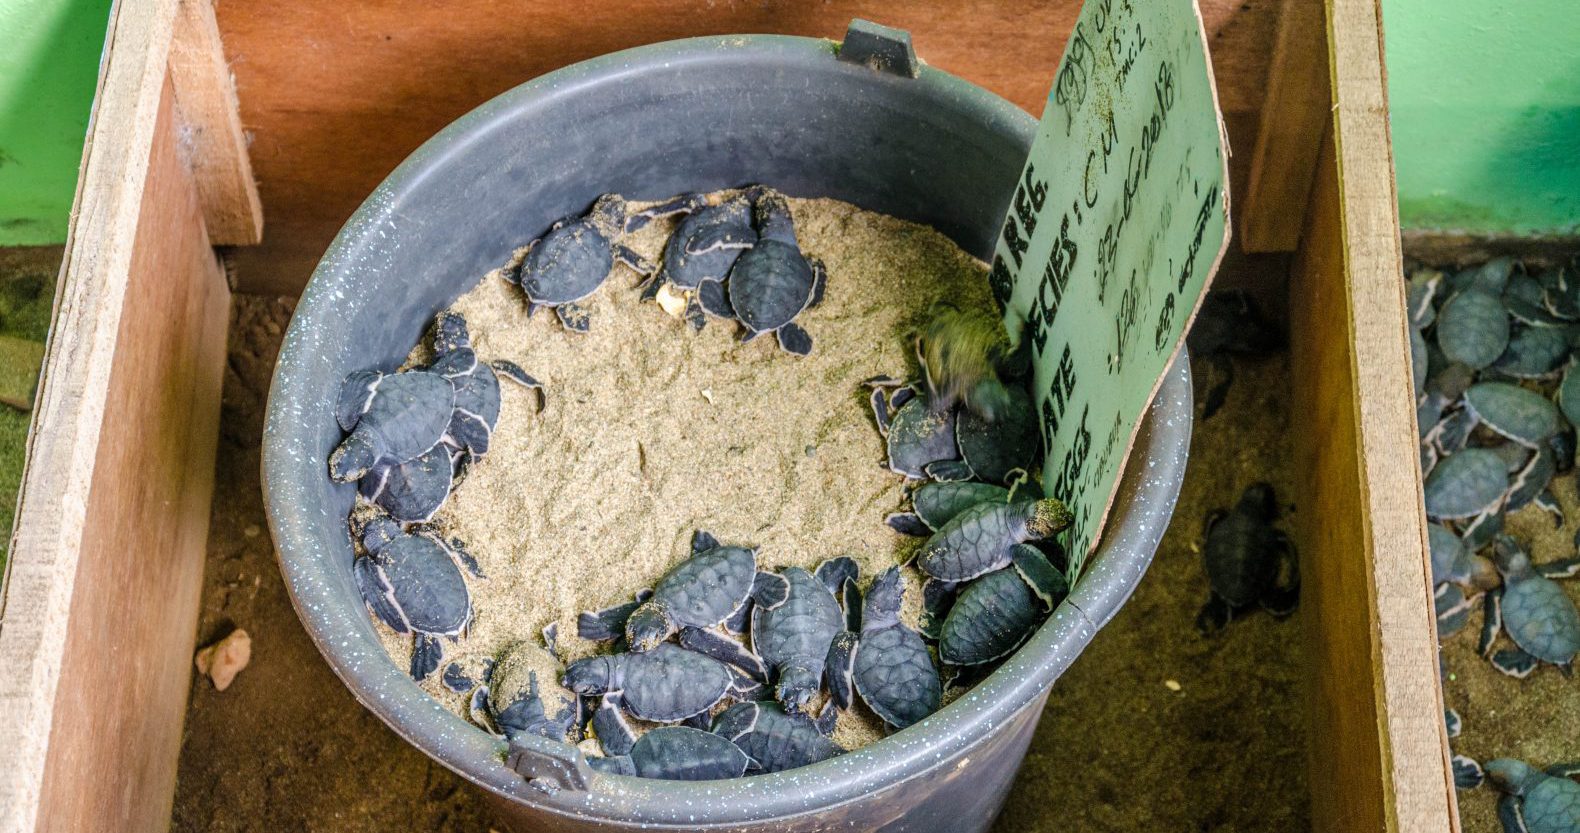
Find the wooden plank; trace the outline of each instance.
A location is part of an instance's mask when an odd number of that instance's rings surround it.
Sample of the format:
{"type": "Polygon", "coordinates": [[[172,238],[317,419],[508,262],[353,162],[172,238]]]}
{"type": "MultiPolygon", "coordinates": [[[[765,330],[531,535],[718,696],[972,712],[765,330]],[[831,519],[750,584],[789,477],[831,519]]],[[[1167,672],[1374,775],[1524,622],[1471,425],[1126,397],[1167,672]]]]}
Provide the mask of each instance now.
{"type": "Polygon", "coordinates": [[[39,372],[42,365],[44,349],[42,344],[17,337],[0,335],[0,404],[24,410],[31,410],[39,372]]]}
{"type": "Polygon", "coordinates": [[[211,493],[228,298],[224,277],[204,230],[199,198],[177,150],[178,129],[165,71],[176,0],[146,1],[113,10],[93,123],[90,128],[29,448],[0,619],[0,790],[0,831],[90,830],[149,831],[167,829],[190,665],[211,493]]]}
{"type": "MultiPolygon", "coordinates": [[[[511,5],[504,13],[494,0],[458,0],[441,4],[346,3],[341,0],[300,0],[285,4],[221,3],[217,15],[241,96],[241,121],[256,138],[249,149],[270,224],[262,246],[235,253],[237,286],[244,292],[297,294],[325,248],[352,211],[401,160],[441,128],[489,98],[545,72],[608,52],[674,38],[747,31],[840,38],[852,16],[910,29],[919,55],[932,65],[961,75],[1038,114],[1081,0],[1015,4],[984,0],[832,0],[816,3],[763,3],[740,0],[634,0],[620,3],[543,2],[511,5]]],[[[1234,146],[1249,148],[1261,103],[1278,8],[1275,0],[1200,0],[1222,104],[1234,146]]]]}
{"type": "Polygon", "coordinates": [[[1249,183],[1240,200],[1240,245],[1247,252],[1293,251],[1297,247],[1316,169],[1317,152],[1332,114],[1323,0],[1285,0],[1273,49],[1266,96],[1252,156],[1249,183]]]}
{"type": "Polygon", "coordinates": [[[250,245],[261,241],[263,229],[262,209],[239,116],[235,87],[226,60],[211,0],[180,0],[169,59],[177,109],[181,122],[180,147],[187,165],[195,178],[210,239],[217,245],[250,245]]]}
{"type": "Polygon", "coordinates": [[[1337,103],[1328,140],[1324,143],[1301,245],[1291,271],[1290,304],[1294,409],[1305,416],[1294,438],[1296,469],[1304,472],[1298,518],[1313,727],[1310,751],[1313,830],[1457,831],[1458,827],[1438,680],[1436,638],[1426,547],[1391,159],[1377,0],[1330,0],[1331,67],[1337,103]]]}

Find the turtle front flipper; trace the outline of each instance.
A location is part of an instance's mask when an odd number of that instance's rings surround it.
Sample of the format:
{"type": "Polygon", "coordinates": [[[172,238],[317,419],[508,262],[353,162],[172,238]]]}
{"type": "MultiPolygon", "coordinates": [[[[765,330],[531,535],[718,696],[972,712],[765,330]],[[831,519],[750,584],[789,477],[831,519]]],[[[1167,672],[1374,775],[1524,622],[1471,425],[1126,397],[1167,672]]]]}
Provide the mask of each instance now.
{"type": "Polygon", "coordinates": [[[441,641],[436,637],[421,633],[415,633],[410,665],[410,674],[414,680],[421,681],[425,679],[437,669],[442,659],[443,653],[443,647],[441,641]]]}
{"type": "Polygon", "coordinates": [[[691,213],[708,204],[706,195],[692,193],[678,196],[656,204],[640,211],[630,213],[625,220],[623,231],[628,234],[639,230],[654,220],[676,215],[691,213]]]}
{"type": "Polygon", "coordinates": [[[384,376],[382,372],[371,370],[355,371],[347,376],[338,395],[335,412],[337,421],[342,430],[349,432],[353,430],[358,420],[370,407],[378,386],[384,376]]]}
{"type": "Polygon", "coordinates": [[[580,638],[598,642],[614,641],[624,636],[626,623],[632,613],[643,603],[639,600],[616,605],[602,610],[583,612],[577,616],[577,633],[580,638]]]}
{"type": "Polygon", "coordinates": [[[558,305],[555,310],[562,324],[567,330],[577,333],[584,333],[588,331],[590,324],[590,314],[585,307],[577,303],[572,302],[558,305]]]}
{"type": "Polygon", "coordinates": [[[338,482],[348,483],[359,479],[370,471],[378,462],[382,454],[382,447],[377,434],[369,431],[355,430],[331,454],[328,461],[331,477],[338,482]]]}
{"type": "Polygon", "coordinates": [[[1501,601],[1503,590],[1498,588],[1488,591],[1484,594],[1483,609],[1483,625],[1478,644],[1478,653],[1484,657],[1490,657],[1496,640],[1502,629],[1502,614],[1501,601]]]}
{"type": "Polygon", "coordinates": [[[642,290],[639,296],[639,302],[656,301],[662,289],[669,283],[666,276],[665,269],[661,268],[646,278],[639,286],[642,290]]]}
{"type": "Polygon", "coordinates": [[[1196,617],[1196,629],[1204,636],[1213,635],[1220,631],[1231,621],[1233,614],[1233,608],[1227,601],[1216,593],[1211,593],[1208,600],[1196,617]]]}
{"type": "Polygon", "coordinates": [[[657,270],[655,265],[645,257],[626,246],[621,244],[616,244],[613,248],[614,259],[618,262],[645,276],[654,274],[657,270]]]}
{"type": "Polygon", "coordinates": [[[839,556],[826,560],[818,565],[814,571],[814,576],[837,600],[847,581],[856,581],[859,577],[859,566],[854,559],[848,556],[839,556]]]}
{"type": "Polygon", "coordinates": [[[1065,575],[1054,566],[1040,550],[1027,544],[1018,544],[1012,548],[1012,565],[1019,576],[1042,603],[1046,611],[1051,611],[1068,595],[1069,585],[1065,575]]]}
{"type": "Polygon", "coordinates": [[[1548,579],[1557,579],[1570,578],[1580,574],[1580,558],[1567,558],[1534,565],[1537,573],[1548,579]]]}
{"type": "Polygon", "coordinates": [[[682,647],[713,658],[744,672],[755,681],[765,683],[768,679],[768,670],[760,657],[745,648],[741,643],[704,628],[686,627],[679,632],[679,643],[682,647]]]}
{"type": "Polygon", "coordinates": [[[1217,377],[1210,380],[1203,398],[1204,403],[1202,417],[1203,421],[1211,418],[1226,403],[1228,392],[1234,380],[1234,368],[1232,358],[1227,354],[1219,353],[1204,357],[1205,362],[1212,372],[1204,376],[1217,377]]]}
{"type": "Polygon", "coordinates": [[[1480,764],[1467,756],[1455,754],[1451,760],[1453,778],[1456,788],[1462,790],[1470,790],[1478,787],[1485,781],[1485,773],[1480,764]]]}
{"type": "Polygon", "coordinates": [[[364,556],[356,559],[353,566],[353,572],[360,592],[365,602],[376,617],[395,632],[403,634],[409,632],[409,628],[394,601],[393,589],[384,577],[380,568],[373,557],[364,556]]]}
{"type": "Polygon", "coordinates": [[[527,388],[536,394],[537,402],[536,410],[541,412],[546,404],[546,394],[542,383],[513,362],[502,359],[496,359],[489,364],[496,374],[517,384],[527,388]]]}
{"type": "Polygon", "coordinates": [[[782,349],[794,355],[803,356],[809,355],[813,349],[812,339],[805,329],[793,322],[787,322],[777,329],[778,342],[782,349]]]}
{"type": "Polygon", "coordinates": [[[752,612],[756,602],[750,596],[723,622],[723,626],[728,633],[738,636],[745,635],[749,628],[752,612]]]}
{"type": "Polygon", "coordinates": [[[1434,594],[1434,603],[1438,634],[1440,639],[1448,638],[1459,632],[1467,622],[1470,613],[1476,602],[1476,598],[1472,596],[1467,597],[1462,588],[1453,583],[1445,583],[1438,586],[1434,594]]]}
{"type": "Polygon", "coordinates": [[[1540,664],[1538,659],[1518,647],[1499,650],[1491,655],[1490,662],[1493,667],[1502,673],[1518,679],[1522,679],[1530,675],[1540,664]]]}
{"type": "Polygon", "coordinates": [[[698,302],[706,313],[715,317],[726,319],[736,319],[736,313],[729,301],[724,281],[715,280],[702,280],[698,286],[696,296],[698,302]]]}
{"type": "Polygon", "coordinates": [[[608,692],[601,697],[600,702],[592,717],[592,728],[605,755],[610,756],[629,755],[636,741],[635,733],[625,717],[621,705],[621,695],[617,692],[608,692]]]}
{"type": "Polygon", "coordinates": [[[927,526],[915,512],[899,512],[890,514],[885,517],[885,523],[892,529],[901,534],[914,537],[928,537],[935,531],[927,526]]]}
{"type": "Polygon", "coordinates": [[[832,643],[825,665],[825,675],[829,684],[831,704],[842,710],[849,709],[853,703],[854,693],[854,661],[858,640],[857,633],[846,631],[837,635],[832,643]]]}
{"type": "Polygon", "coordinates": [[[923,604],[923,613],[918,628],[920,633],[929,640],[938,641],[942,633],[943,625],[956,599],[958,584],[929,577],[922,584],[923,604]]]}
{"type": "Polygon", "coordinates": [[[781,575],[765,571],[758,571],[755,575],[751,591],[751,597],[759,607],[767,609],[775,608],[782,604],[788,599],[790,588],[789,582],[781,575]]]}
{"type": "Polygon", "coordinates": [[[683,313],[684,319],[694,332],[699,332],[703,330],[706,324],[704,311],[697,296],[693,293],[687,300],[683,313]]]}
{"type": "Polygon", "coordinates": [[[974,473],[969,464],[962,460],[941,460],[926,464],[923,468],[924,472],[930,479],[940,482],[949,482],[968,481],[974,477],[974,473]]]}
{"type": "Polygon", "coordinates": [[[1498,818],[1505,833],[1529,833],[1522,811],[1520,800],[1512,795],[1505,795],[1500,798],[1497,806],[1498,818]]]}

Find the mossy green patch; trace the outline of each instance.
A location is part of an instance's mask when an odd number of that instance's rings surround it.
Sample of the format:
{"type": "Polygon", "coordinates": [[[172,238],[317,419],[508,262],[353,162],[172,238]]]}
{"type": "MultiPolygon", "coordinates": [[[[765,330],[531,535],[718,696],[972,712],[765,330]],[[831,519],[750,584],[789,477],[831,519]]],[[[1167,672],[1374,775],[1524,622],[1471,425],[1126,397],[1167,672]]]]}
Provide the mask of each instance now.
{"type": "MultiPolygon", "coordinates": [[[[51,318],[54,286],[62,252],[58,246],[32,248],[0,249],[0,336],[9,336],[42,344],[47,336],[51,318]]],[[[0,575],[6,561],[23,470],[31,413],[0,404],[0,575]]]]}

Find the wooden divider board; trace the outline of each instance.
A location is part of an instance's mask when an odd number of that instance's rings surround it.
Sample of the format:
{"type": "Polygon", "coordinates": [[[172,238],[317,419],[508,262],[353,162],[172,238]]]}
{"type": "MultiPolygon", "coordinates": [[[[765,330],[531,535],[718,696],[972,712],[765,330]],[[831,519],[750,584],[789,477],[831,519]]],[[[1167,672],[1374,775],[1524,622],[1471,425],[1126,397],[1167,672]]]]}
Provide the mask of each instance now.
{"type": "Polygon", "coordinates": [[[1443,721],[1413,401],[1377,0],[1328,0],[1330,55],[1335,105],[1290,283],[1293,413],[1302,415],[1291,434],[1299,480],[1297,536],[1301,544],[1302,616],[1306,624],[1312,727],[1309,752],[1314,831],[1458,831],[1458,821],[1443,721]]]}
{"type": "Polygon", "coordinates": [[[64,830],[154,831],[167,829],[191,662],[211,492],[230,293],[206,233],[198,192],[178,150],[178,129],[166,67],[176,0],[121,3],[113,13],[92,128],[89,134],[36,409],[0,616],[0,813],[3,833],[64,830]]]}

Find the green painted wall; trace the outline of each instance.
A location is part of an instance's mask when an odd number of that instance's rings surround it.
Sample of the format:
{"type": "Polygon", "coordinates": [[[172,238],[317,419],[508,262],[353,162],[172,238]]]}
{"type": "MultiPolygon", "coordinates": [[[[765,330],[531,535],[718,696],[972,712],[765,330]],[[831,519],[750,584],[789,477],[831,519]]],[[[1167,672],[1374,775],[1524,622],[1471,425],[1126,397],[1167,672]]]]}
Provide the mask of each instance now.
{"type": "Polygon", "coordinates": [[[1450,229],[1501,234],[1580,234],[1580,3],[1575,0],[1383,0],[1392,128],[1402,223],[1406,228],[1450,229]]]}
{"type": "Polygon", "coordinates": [[[0,245],[32,245],[64,242],[107,23],[110,0],[0,0],[0,245]]]}

